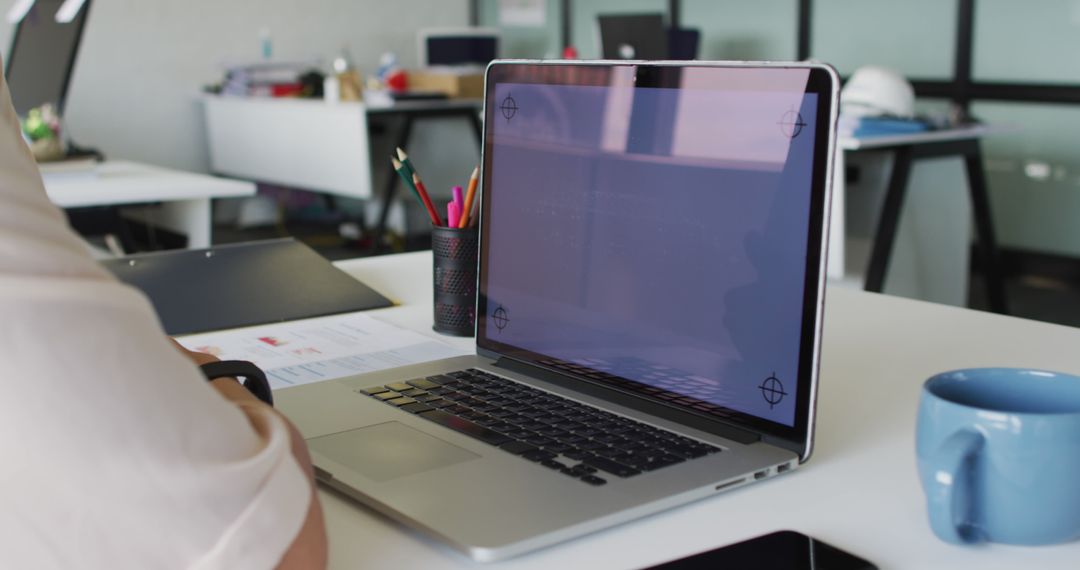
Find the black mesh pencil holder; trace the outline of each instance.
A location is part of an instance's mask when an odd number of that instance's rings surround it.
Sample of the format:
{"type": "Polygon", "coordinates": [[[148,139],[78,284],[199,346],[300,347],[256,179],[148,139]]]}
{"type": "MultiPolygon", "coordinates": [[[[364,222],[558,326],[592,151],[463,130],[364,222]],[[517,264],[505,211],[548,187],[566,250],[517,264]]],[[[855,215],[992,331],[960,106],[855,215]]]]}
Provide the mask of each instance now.
{"type": "Polygon", "coordinates": [[[442,227],[432,227],[432,238],[434,286],[434,330],[440,333],[461,336],[474,336],[478,243],[478,228],[461,229],[442,227]]]}

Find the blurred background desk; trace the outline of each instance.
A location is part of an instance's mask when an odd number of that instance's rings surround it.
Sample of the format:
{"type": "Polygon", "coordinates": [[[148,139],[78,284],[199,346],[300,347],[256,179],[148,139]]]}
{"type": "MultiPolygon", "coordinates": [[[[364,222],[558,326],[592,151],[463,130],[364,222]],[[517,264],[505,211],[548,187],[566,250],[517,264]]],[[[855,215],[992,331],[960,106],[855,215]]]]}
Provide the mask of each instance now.
{"type": "Polygon", "coordinates": [[[89,170],[68,172],[45,172],[43,176],[46,191],[52,201],[61,208],[70,209],[106,206],[110,207],[140,204],[161,204],[151,210],[127,212],[125,216],[140,218],[143,222],[184,234],[189,248],[204,248],[210,246],[212,229],[211,200],[215,198],[241,197],[255,195],[255,185],[247,182],[231,180],[123,161],[106,161],[89,170]]]}
{"type": "MultiPolygon", "coordinates": [[[[389,213],[399,181],[387,155],[373,153],[369,137],[369,118],[396,117],[402,119],[394,140],[394,146],[408,149],[415,122],[432,119],[459,119],[467,121],[475,136],[475,146],[478,157],[482,133],[481,111],[482,100],[456,99],[407,100],[375,105],[353,102],[329,103],[317,100],[205,96],[203,106],[212,172],[232,177],[316,192],[327,195],[368,201],[373,198],[373,164],[385,164],[387,176],[374,231],[365,231],[377,246],[383,241],[389,213]]],[[[445,176],[431,174],[422,161],[418,167],[431,189],[445,176]]],[[[468,171],[464,169],[456,176],[463,184],[467,179],[468,171]]]]}
{"type": "MultiPolygon", "coordinates": [[[[980,140],[995,130],[986,126],[972,126],[911,134],[865,137],[842,136],[838,137],[829,249],[829,278],[849,280],[868,291],[883,292],[895,249],[906,199],[912,192],[912,171],[918,162],[933,159],[962,160],[970,207],[954,211],[923,201],[908,209],[908,232],[919,232],[911,239],[920,250],[915,253],[923,266],[913,270],[921,275],[905,277],[907,281],[922,280],[927,300],[963,305],[967,295],[970,222],[974,219],[980,266],[985,276],[988,304],[994,312],[1007,313],[1003,280],[982,159],[980,140]],[[855,197],[849,191],[847,180],[852,154],[878,151],[887,154],[891,160],[887,176],[882,179],[884,192],[872,197],[861,196],[861,205],[852,206],[855,197]],[[869,236],[852,238],[849,224],[854,221],[870,229],[869,236]],[[856,217],[876,220],[868,224],[856,217]],[[934,216],[944,211],[954,215],[934,216]]],[[[947,201],[956,196],[942,196],[935,187],[936,199],[947,201]]]]}

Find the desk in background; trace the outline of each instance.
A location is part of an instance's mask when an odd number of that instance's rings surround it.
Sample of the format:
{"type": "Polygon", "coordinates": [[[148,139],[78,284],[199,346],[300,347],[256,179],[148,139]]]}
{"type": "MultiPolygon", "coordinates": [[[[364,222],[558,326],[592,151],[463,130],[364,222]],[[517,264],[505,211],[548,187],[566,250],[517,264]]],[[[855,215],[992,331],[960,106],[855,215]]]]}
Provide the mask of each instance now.
{"type": "MultiPolygon", "coordinates": [[[[797,529],[865,557],[884,569],[1074,569],[1080,559],[1080,542],[1050,547],[952,546],[939,541],[930,530],[915,465],[914,436],[917,402],[923,380],[938,371],[973,366],[1028,366],[1080,373],[1075,347],[1080,345],[1080,330],[859,291],[832,287],[827,293],[816,445],[812,459],[796,472],[620,526],[501,563],[482,566],[389,520],[385,516],[321,490],[330,540],[332,569],[389,568],[466,569],[639,568],[780,529],[797,529]]],[[[439,336],[432,331],[432,259],[429,251],[338,262],[338,266],[401,305],[364,313],[465,349],[471,348],[473,340],[439,336]]]]}
{"type": "Polygon", "coordinates": [[[46,192],[55,205],[64,208],[73,208],[161,203],[161,207],[146,221],[187,235],[189,249],[210,247],[212,230],[211,199],[251,196],[255,193],[255,184],[122,161],[107,161],[97,166],[93,171],[48,173],[43,176],[46,192]]]}
{"type": "MultiPolygon", "coordinates": [[[[963,160],[981,262],[986,275],[987,298],[992,311],[1007,314],[1007,305],[985,176],[983,169],[980,139],[994,131],[988,126],[973,126],[909,134],[858,138],[841,136],[838,141],[832,210],[829,251],[829,278],[845,278],[845,219],[846,189],[845,154],[864,151],[882,151],[890,153],[893,158],[884,198],[877,221],[865,275],[858,277],[866,291],[883,292],[914,163],[922,159],[957,158],[963,160]]],[[[969,220],[957,220],[966,227],[969,220]]],[[[962,271],[966,276],[967,266],[962,271]]]]}
{"type": "MultiPolygon", "coordinates": [[[[404,120],[395,138],[395,147],[408,148],[414,124],[419,121],[441,118],[458,118],[468,121],[475,134],[478,150],[481,141],[482,125],[479,115],[483,100],[434,99],[396,102],[388,105],[367,105],[357,102],[329,102],[310,99],[258,98],[205,96],[203,104],[212,170],[216,173],[252,181],[275,184],[331,195],[366,200],[373,197],[371,153],[367,121],[371,117],[397,116],[404,120]]],[[[389,211],[399,181],[387,157],[383,158],[388,177],[373,236],[376,245],[382,242],[389,211]]],[[[466,164],[460,170],[463,183],[473,164],[466,164]]]]}

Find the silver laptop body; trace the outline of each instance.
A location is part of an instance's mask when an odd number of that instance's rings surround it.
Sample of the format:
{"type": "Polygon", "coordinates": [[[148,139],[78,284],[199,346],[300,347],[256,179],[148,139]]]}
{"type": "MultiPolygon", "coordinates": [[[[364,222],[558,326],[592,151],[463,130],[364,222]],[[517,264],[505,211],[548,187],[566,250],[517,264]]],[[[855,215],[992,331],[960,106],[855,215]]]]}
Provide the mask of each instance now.
{"type": "Polygon", "coordinates": [[[838,77],[828,66],[796,63],[496,61],[487,70],[476,354],[285,389],[276,393],[279,408],[294,421],[309,443],[320,482],[482,562],[503,559],[797,469],[811,454],[824,294],[826,234],[836,115],[838,77]],[[634,449],[635,442],[608,432],[566,439],[591,449],[573,451],[610,470],[591,468],[536,444],[528,459],[501,438],[503,423],[470,409],[495,430],[473,432],[478,424],[391,403],[386,386],[409,382],[426,389],[470,368],[517,384],[515,405],[544,401],[565,412],[583,404],[607,413],[574,416],[609,419],[654,444],[676,442],[683,454],[674,464],[611,473],[606,457],[632,461],[615,444],[634,449]]]}

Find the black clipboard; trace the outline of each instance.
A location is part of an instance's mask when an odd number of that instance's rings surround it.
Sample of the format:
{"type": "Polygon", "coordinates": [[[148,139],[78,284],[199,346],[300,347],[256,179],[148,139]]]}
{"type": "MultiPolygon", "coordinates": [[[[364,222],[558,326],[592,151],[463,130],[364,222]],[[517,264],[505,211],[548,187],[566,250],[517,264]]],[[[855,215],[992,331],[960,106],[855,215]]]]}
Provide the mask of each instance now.
{"type": "Polygon", "coordinates": [[[207,249],[170,251],[135,255],[103,261],[103,265],[121,280],[142,290],[151,300],[168,335],[180,335],[316,317],[393,306],[391,301],[336,267],[308,246],[291,238],[219,246],[207,249]]]}

